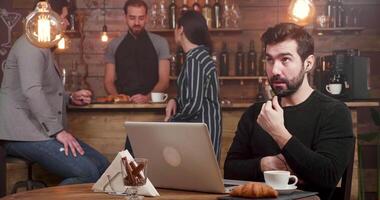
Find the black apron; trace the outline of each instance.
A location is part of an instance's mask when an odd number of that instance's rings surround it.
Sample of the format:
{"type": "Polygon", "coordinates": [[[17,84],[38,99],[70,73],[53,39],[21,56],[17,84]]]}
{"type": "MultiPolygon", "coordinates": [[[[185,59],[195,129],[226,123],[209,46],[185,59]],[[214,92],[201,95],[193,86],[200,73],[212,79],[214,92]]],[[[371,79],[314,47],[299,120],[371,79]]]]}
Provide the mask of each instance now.
{"type": "Polygon", "coordinates": [[[135,38],[132,34],[128,32],[128,33],[118,47],[115,54],[115,63],[116,79],[115,83],[118,93],[130,95],[131,96],[137,94],[146,94],[150,93],[158,81],[159,77],[158,72],[158,64],[159,66],[158,56],[153,44],[149,37],[148,33],[144,30],[135,38]]]}

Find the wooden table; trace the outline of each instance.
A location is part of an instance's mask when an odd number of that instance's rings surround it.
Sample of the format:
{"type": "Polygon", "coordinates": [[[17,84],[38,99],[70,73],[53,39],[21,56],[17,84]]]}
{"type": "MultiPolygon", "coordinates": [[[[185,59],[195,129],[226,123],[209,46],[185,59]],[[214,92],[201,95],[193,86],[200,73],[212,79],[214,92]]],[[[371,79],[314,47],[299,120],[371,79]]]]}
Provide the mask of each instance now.
{"type": "MultiPolygon", "coordinates": [[[[12,200],[16,199],[19,200],[26,199],[51,200],[83,200],[87,199],[92,200],[104,200],[125,199],[125,196],[118,196],[110,195],[103,193],[95,193],[91,191],[92,184],[81,184],[77,185],[61,186],[45,188],[37,190],[33,190],[25,192],[18,193],[4,197],[2,200],[12,200]]],[[[159,194],[160,192],[160,197],[153,197],[155,198],[147,197],[143,199],[150,200],[217,200],[218,197],[225,196],[220,194],[213,194],[194,192],[172,190],[158,189],[159,194]]],[[[313,197],[303,198],[303,200],[319,200],[319,197],[315,196],[311,196],[313,197]]]]}

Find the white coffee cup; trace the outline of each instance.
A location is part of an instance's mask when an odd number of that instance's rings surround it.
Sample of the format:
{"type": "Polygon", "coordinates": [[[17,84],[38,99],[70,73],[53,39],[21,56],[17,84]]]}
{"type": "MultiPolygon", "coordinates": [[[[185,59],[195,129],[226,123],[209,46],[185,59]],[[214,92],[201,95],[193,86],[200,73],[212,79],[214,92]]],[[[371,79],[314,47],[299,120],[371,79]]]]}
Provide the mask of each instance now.
{"type": "Polygon", "coordinates": [[[165,102],[167,100],[168,96],[168,94],[164,93],[154,92],[152,93],[151,94],[151,101],[154,102],[165,102]]]}
{"type": "Polygon", "coordinates": [[[334,83],[326,85],[326,90],[330,93],[334,95],[337,95],[341,93],[342,89],[342,84],[338,83],[334,83]]]}
{"type": "Polygon", "coordinates": [[[275,189],[286,189],[296,185],[298,181],[298,179],[296,176],[292,175],[291,176],[289,171],[273,170],[275,171],[264,171],[264,175],[265,183],[275,189]],[[292,184],[288,184],[288,183],[290,179],[294,179],[294,181],[292,184]]]}

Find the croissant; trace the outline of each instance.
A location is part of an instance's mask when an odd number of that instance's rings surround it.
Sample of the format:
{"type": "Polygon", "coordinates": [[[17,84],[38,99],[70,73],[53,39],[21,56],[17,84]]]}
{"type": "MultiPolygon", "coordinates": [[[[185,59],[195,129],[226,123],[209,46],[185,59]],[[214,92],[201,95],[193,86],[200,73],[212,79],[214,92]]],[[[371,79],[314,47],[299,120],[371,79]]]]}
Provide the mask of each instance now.
{"type": "Polygon", "coordinates": [[[258,182],[250,182],[243,185],[238,186],[233,189],[230,194],[232,196],[240,197],[259,198],[274,197],[278,197],[278,192],[268,185],[264,183],[258,182]]]}

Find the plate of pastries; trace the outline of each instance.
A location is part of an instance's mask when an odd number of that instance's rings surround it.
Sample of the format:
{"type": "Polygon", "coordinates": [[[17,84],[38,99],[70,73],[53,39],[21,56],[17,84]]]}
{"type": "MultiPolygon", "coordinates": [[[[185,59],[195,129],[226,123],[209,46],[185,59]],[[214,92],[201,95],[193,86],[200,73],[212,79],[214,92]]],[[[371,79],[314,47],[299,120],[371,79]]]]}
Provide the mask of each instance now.
{"type": "Polygon", "coordinates": [[[94,103],[130,103],[130,97],[127,95],[121,94],[117,94],[119,95],[109,95],[104,97],[100,97],[96,98],[94,103]]]}

